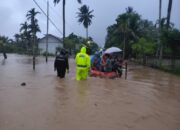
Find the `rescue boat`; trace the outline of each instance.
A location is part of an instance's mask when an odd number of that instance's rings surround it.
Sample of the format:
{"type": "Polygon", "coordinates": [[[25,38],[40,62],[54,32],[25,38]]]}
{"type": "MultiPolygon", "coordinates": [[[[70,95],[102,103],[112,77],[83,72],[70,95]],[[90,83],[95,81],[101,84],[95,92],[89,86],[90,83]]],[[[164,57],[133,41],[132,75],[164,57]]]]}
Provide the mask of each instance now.
{"type": "Polygon", "coordinates": [[[117,78],[122,76],[115,72],[103,72],[96,70],[92,70],[91,68],[90,73],[91,78],[92,77],[96,77],[107,78],[117,78]]]}

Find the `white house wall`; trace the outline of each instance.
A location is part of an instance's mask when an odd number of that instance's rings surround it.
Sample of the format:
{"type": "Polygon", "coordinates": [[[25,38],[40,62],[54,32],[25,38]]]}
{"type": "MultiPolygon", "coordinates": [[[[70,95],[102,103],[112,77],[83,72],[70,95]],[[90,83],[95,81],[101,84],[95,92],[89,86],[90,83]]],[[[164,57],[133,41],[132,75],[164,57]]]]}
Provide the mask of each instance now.
{"type": "MultiPolygon", "coordinates": [[[[62,44],[58,43],[48,43],[48,53],[50,53],[55,54],[57,46],[58,47],[62,47],[62,44]]],[[[39,49],[41,49],[41,54],[45,52],[46,50],[46,43],[39,43],[39,49]]]]}
{"type": "MultiPolygon", "coordinates": [[[[49,36],[48,39],[48,53],[55,54],[56,52],[56,48],[59,47],[63,47],[62,43],[60,41],[53,37],[49,36]]],[[[41,51],[40,53],[43,54],[45,51],[46,53],[46,38],[45,37],[43,38],[39,41],[38,46],[41,51]]]]}

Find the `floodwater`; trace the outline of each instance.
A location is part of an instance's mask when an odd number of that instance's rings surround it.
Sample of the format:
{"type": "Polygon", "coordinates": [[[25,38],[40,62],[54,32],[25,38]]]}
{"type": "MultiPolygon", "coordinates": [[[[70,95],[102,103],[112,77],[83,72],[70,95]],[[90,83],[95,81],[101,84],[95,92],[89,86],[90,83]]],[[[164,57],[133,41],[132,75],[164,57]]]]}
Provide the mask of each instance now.
{"type": "Polygon", "coordinates": [[[180,77],[146,67],[130,64],[128,70],[128,76],[126,81],[123,77],[119,79],[106,79],[89,77],[88,80],[76,81],[74,76],[75,74],[75,69],[74,60],[70,58],[70,73],[66,75],[65,79],[57,78],[53,68],[54,58],[49,58],[48,63],[45,63],[45,58],[41,57],[37,58],[36,70],[33,72],[32,65],[32,59],[31,57],[12,54],[8,56],[8,60],[3,60],[2,55],[0,58],[0,130],[180,130],[180,77]],[[27,86],[20,86],[24,81],[27,86]]]}

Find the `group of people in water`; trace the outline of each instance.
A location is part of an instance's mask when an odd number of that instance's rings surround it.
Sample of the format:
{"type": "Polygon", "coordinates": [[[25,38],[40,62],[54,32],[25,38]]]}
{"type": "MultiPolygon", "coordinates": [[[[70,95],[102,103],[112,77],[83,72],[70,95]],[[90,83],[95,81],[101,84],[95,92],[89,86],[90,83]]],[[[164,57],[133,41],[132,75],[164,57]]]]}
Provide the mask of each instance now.
{"type": "MultiPolygon", "coordinates": [[[[114,72],[118,74],[118,76],[121,76],[122,74],[122,62],[121,58],[116,55],[106,54],[96,52],[94,56],[90,59],[90,57],[86,52],[86,48],[84,47],[82,47],[80,52],[78,53],[77,54],[75,58],[76,70],[76,80],[87,79],[88,74],[89,70],[93,70],[103,72],[114,72]]],[[[69,72],[69,65],[67,52],[65,50],[61,50],[57,55],[55,59],[54,66],[54,70],[56,71],[57,69],[57,76],[61,78],[64,78],[67,70],[68,74],[69,72]]]]}
{"type": "Polygon", "coordinates": [[[107,54],[99,53],[95,53],[95,54],[91,60],[91,69],[94,70],[104,72],[116,72],[118,76],[121,76],[122,74],[122,67],[123,61],[121,57],[117,55],[113,54],[107,54]]]}

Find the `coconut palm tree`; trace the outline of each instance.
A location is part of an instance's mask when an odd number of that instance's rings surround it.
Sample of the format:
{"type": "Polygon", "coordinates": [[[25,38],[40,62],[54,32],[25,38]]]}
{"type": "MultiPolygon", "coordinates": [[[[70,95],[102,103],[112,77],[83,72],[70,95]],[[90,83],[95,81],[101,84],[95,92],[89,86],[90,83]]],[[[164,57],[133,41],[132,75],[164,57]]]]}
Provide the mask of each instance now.
{"type": "Polygon", "coordinates": [[[142,24],[140,19],[140,15],[135,12],[132,7],[128,7],[127,9],[126,7],[126,13],[120,14],[117,18],[116,20],[117,24],[117,28],[115,30],[116,34],[118,34],[119,39],[122,39],[123,46],[122,44],[123,50],[123,59],[131,53],[131,51],[130,44],[133,43],[129,41],[134,41],[139,40],[140,32],[139,27],[140,29],[140,24],[142,24]]]}
{"type": "Polygon", "coordinates": [[[95,11],[93,10],[90,11],[88,6],[84,5],[80,8],[79,7],[79,12],[77,12],[78,16],[76,17],[80,18],[78,20],[79,23],[83,23],[83,24],[86,29],[86,37],[88,40],[88,26],[90,26],[92,22],[92,18],[95,16],[91,14],[93,13],[91,12],[95,11]]]}
{"type": "Polygon", "coordinates": [[[38,32],[40,32],[40,29],[38,24],[38,20],[35,18],[38,13],[39,15],[39,12],[37,12],[36,13],[35,8],[33,8],[29,11],[28,12],[26,16],[28,21],[29,20],[30,21],[30,25],[29,26],[30,32],[32,36],[33,40],[33,68],[35,71],[35,49],[36,37],[37,39],[36,34],[38,32]]]}
{"type": "Polygon", "coordinates": [[[20,27],[20,31],[22,34],[21,33],[23,42],[25,42],[26,46],[26,52],[28,49],[29,46],[30,48],[30,42],[27,41],[30,41],[30,37],[32,37],[30,35],[29,26],[27,22],[25,22],[19,25],[22,27],[20,27]]]}
{"type": "Polygon", "coordinates": [[[22,33],[27,34],[28,30],[28,26],[27,22],[25,22],[19,25],[22,26],[20,28],[20,32],[24,32],[22,33]]]}
{"type": "Polygon", "coordinates": [[[123,36],[123,60],[125,58],[126,52],[126,36],[129,29],[128,26],[128,15],[127,14],[123,14],[122,16],[121,14],[121,18],[120,22],[119,20],[120,24],[118,28],[118,30],[120,30],[122,32],[123,36]]]}
{"type": "MultiPolygon", "coordinates": [[[[66,0],[63,0],[62,5],[63,3],[63,48],[65,45],[64,41],[65,37],[65,4],[66,0]]],[[[54,4],[58,4],[60,1],[61,0],[54,0],[54,4]]],[[[79,4],[80,2],[81,4],[81,0],[77,0],[79,4]]]]}
{"type": "Polygon", "coordinates": [[[15,41],[17,44],[20,40],[20,34],[16,34],[14,35],[15,39],[15,41]]]}
{"type": "Polygon", "coordinates": [[[163,55],[163,45],[161,41],[161,35],[163,34],[160,34],[164,31],[162,31],[164,27],[163,23],[164,23],[166,19],[167,21],[166,28],[168,29],[170,26],[170,20],[172,5],[172,0],[169,0],[168,8],[167,13],[167,19],[165,18],[161,19],[161,15],[162,5],[162,0],[159,0],[159,40],[158,38],[159,46],[160,46],[159,49],[159,56],[160,64],[161,66],[163,55]]]}
{"type": "Polygon", "coordinates": [[[31,8],[30,12],[29,10],[26,16],[28,21],[29,20],[30,21],[30,25],[27,27],[30,29],[30,33],[35,36],[36,36],[36,33],[41,31],[40,30],[38,23],[38,20],[35,18],[37,14],[41,13],[40,12],[36,12],[34,7],[32,10],[31,8]]]}

